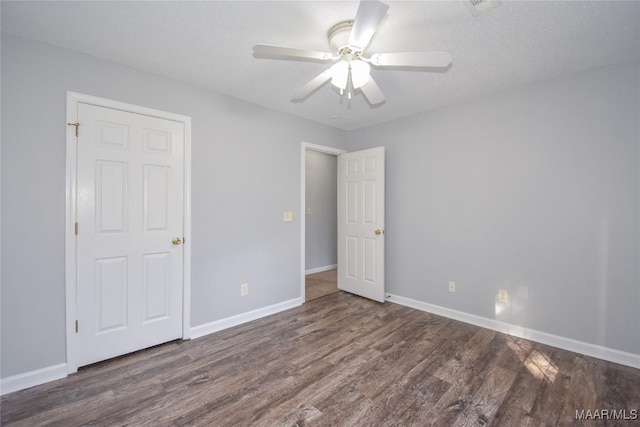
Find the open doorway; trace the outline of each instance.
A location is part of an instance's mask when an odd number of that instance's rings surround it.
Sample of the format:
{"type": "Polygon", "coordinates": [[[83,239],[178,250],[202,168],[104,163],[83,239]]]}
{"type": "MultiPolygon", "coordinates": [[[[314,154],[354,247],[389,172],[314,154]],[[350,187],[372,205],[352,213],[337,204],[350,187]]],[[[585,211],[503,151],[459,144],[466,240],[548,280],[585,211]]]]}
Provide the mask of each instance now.
{"type": "Polygon", "coordinates": [[[338,292],[337,281],[337,265],[334,269],[316,273],[307,274],[305,278],[305,286],[306,290],[305,295],[305,302],[307,302],[328,295],[338,292]]]}
{"type": "Polygon", "coordinates": [[[329,147],[320,146],[303,142],[302,153],[302,264],[301,296],[305,302],[325,296],[338,291],[337,284],[337,156],[345,151],[329,147]]]}

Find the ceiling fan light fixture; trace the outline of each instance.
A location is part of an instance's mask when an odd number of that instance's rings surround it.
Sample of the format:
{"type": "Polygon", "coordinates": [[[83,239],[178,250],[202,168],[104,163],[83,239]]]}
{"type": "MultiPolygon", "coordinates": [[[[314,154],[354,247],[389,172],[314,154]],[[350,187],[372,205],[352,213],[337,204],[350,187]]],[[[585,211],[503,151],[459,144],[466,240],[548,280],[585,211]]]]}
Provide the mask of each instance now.
{"type": "Polygon", "coordinates": [[[332,84],[343,91],[346,90],[349,83],[349,79],[351,79],[351,84],[353,89],[358,89],[369,81],[370,68],[369,64],[359,60],[349,62],[342,60],[330,67],[331,81],[332,84]]]}
{"type": "MultiPolygon", "coordinates": [[[[291,102],[303,101],[330,80],[339,91],[340,95],[346,94],[348,99],[352,98],[354,89],[359,89],[371,106],[378,105],[385,102],[385,96],[370,74],[371,65],[377,68],[393,67],[419,69],[441,68],[448,69],[452,63],[452,55],[448,52],[411,52],[375,53],[367,58],[363,55],[375,32],[385,16],[389,6],[379,0],[361,0],[354,20],[342,21],[332,27],[328,32],[329,44],[333,53],[270,45],[259,44],[254,46],[254,57],[259,58],[287,59],[304,60],[318,62],[337,62],[332,66],[325,70],[291,95],[291,102]]],[[[478,4],[499,3],[500,0],[465,0],[474,6],[478,4]]]]}
{"type": "Polygon", "coordinates": [[[370,65],[360,60],[358,60],[351,63],[351,76],[352,80],[353,88],[357,89],[366,84],[369,79],[370,73],[370,65]]]}
{"type": "Polygon", "coordinates": [[[344,61],[341,60],[335,64],[330,68],[331,82],[334,86],[343,90],[346,89],[348,78],[348,64],[344,61]]]}

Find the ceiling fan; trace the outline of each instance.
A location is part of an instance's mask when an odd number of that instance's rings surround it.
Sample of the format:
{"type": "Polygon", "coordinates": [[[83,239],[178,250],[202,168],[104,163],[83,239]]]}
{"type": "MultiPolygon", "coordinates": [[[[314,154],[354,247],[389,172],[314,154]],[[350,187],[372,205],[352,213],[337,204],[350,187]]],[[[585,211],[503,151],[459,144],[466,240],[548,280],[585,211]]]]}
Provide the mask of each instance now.
{"type": "Polygon", "coordinates": [[[253,53],[255,58],[289,59],[319,62],[336,63],[292,94],[292,101],[302,101],[330,80],[332,84],[350,99],[355,89],[359,89],[372,106],[383,103],[385,96],[370,74],[371,66],[378,68],[390,67],[399,68],[448,68],[452,62],[451,53],[442,51],[424,52],[375,53],[365,58],[364,53],[380,23],[386,14],[389,6],[377,0],[361,0],[355,19],[341,22],[332,27],[328,32],[329,44],[334,53],[316,51],[262,44],[258,44],[253,47],[253,53]]]}

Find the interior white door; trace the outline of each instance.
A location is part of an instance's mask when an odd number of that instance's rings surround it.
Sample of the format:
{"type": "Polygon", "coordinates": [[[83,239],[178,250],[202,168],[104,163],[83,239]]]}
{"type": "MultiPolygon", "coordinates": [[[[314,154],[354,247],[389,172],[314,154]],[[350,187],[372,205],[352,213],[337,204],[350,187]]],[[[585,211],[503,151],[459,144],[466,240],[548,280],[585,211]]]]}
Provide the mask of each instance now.
{"type": "Polygon", "coordinates": [[[182,337],[183,259],[183,193],[184,123],[80,103],[77,108],[79,121],[77,180],[77,305],[79,348],[79,367],[182,337]]]}
{"type": "Polygon", "coordinates": [[[384,262],[385,258],[384,214],[385,202],[385,154],[384,147],[370,149],[338,155],[338,288],[355,294],[381,302],[385,300],[384,262]]]}

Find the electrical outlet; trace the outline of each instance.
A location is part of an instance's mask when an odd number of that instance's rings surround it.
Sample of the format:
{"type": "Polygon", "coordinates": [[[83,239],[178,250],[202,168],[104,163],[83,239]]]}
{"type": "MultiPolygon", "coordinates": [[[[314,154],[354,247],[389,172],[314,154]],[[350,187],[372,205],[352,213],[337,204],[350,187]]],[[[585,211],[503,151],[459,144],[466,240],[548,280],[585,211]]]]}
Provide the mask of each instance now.
{"type": "Polygon", "coordinates": [[[248,284],[245,283],[240,285],[240,294],[241,296],[245,296],[248,295],[248,284]]]}
{"type": "Polygon", "coordinates": [[[503,303],[508,303],[509,301],[508,291],[504,289],[499,289],[498,292],[498,302],[503,303]]]}
{"type": "Polygon", "coordinates": [[[286,222],[292,222],[293,220],[293,212],[291,211],[285,211],[283,215],[283,221],[286,222]]]}
{"type": "Polygon", "coordinates": [[[448,288],[449,292],[455,293],[456,291],[456,286],[455,282],[451,281],[449,281],[448,288]]]}

